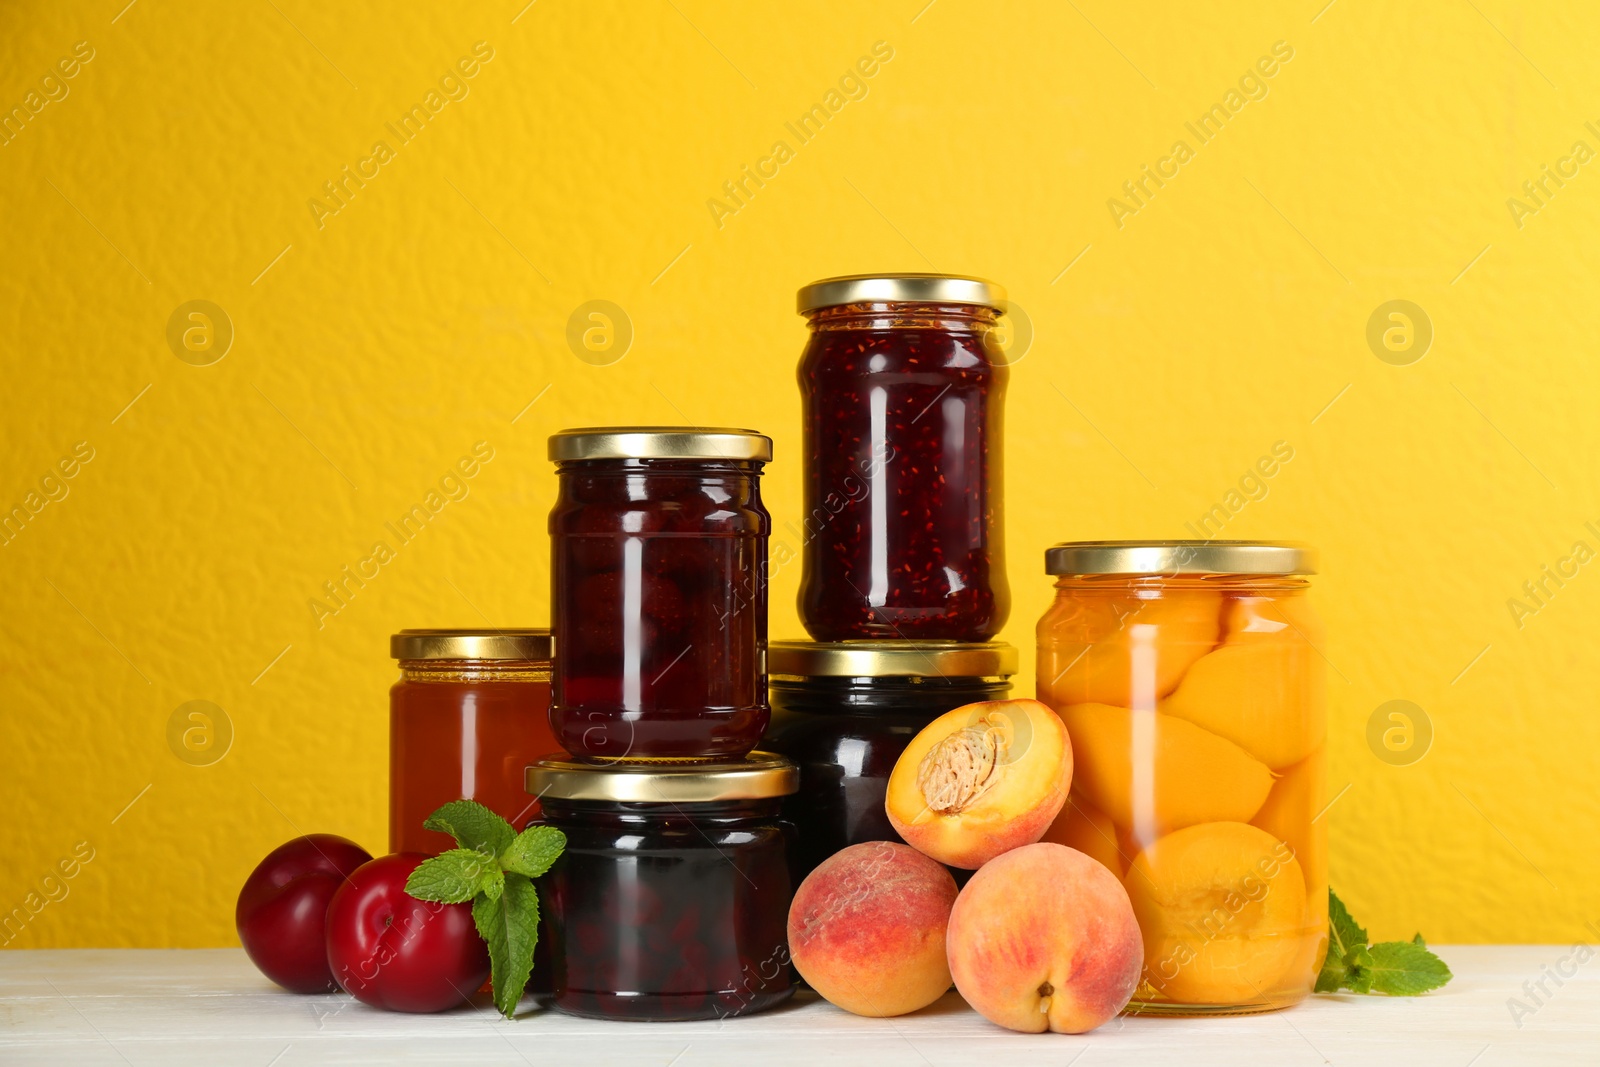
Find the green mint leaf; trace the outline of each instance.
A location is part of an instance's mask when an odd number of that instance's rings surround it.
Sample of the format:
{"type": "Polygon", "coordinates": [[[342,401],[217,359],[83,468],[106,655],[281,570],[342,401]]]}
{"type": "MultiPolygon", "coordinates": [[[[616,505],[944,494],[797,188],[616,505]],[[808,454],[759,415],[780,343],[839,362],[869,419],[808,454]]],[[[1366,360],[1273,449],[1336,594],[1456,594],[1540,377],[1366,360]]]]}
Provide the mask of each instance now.
{"type": "Polygon", "coordinates": [[[533,879],[543,875],[561,854],[566,844],[566,837],[561,831],[545,826],[531,826],[518,835],[501,856],[501,862],[506,871],[518,873],[533,879]]]}
{"type": "Polygon", "coordinates": [[[475,850],[497,858],[513,841],[515,834],[509,823],[502,817],[481,804],[470,800],[457,800],[445,804],[433,812],[424,823],[424,828],[449,834],[455,838],[460,848],[475,850]]]}
{"type": "Polygon", "coordinates": [[[1357,946],[1364,947],[1369,944],[1368,932],[1355,921],[1341,900],[1330,888],[1329,893],[1330,942],[1329,949],[1330,955],[1337,950],[1339,957],[1347,960],[1352,950],[1357,946]]]}
{"type": "Polygon", "coordinates": [[[1371,946],[1371,987],[1373,991],[1395,996],[1414,996],[1442,986],[1453,977],[1444,961],[1414,940],[1410,942],[1386,942],[1371,946]]]}
{"type": "Polygon", "coordinates": [[[1348,968],[1343,957],[1336,954],[1335,945],[1330,937],[1329,948],[1314,987],[1314,991],[1320,993],[1335,993],[1345,985],[1348,974],[1348,968]]]}
{"type": "Polygon", "coordinates": [[[1415,933],[1411,943],[1424,948],[1428,947],[1422,936],[1420,932],[1415,933]]]}
{"type": "Polygon", "coordinates": [[[491,978],[495,1005],[506,1018],[512,1018],[530,977],[538,931],[539,907],[535,888],[531,879],[515,872],[505,872],[503,891],[497,899],[490,899],[487,894],[478,895],[473,904],[473,916],[476,928],[488,946],[491,962],[491,978]]]}
{"type": "Polygon", "coordinates": [[[427,860],[417,866],[406,880],[405,891],[410,895],[421,900],[457,903],[468,901],[481,892],[499,895],[498,884],[504,876],[494,858],[469,849],[453,849],[427,860]]]}
{"type": "Polygon", "coordinates": [[[1345,983],[1354,993],[1365,994],[1371,992],[1374,976],[1374,961],[1370,951],[1364,944],[1353,948],[1347,957],[1349,967],[1345,983]]]}

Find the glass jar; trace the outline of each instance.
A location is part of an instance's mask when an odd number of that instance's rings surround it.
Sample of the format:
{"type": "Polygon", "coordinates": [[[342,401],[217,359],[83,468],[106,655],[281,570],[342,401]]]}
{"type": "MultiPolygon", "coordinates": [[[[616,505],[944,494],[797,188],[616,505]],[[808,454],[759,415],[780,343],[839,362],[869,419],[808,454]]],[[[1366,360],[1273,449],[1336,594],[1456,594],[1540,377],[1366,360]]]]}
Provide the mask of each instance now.
{"type": "Polygon", "coordinates": [[[766,1010],[793,992],[787,944],[787,917],[792,891],[787,862],[788,836],[778,817],[782,799],[794,791],[798,776],[791,762],[769,753],[755,751],[742,760],[645,764],[546,759],[527,768],[527,792],[542,797],[542,822],[566,833],[566,850],[539,883],[550,943],[552,1005],[571,1014],[614,1020],[657,1021],[722,1018],[766,1010]]]}
{"type": "Polygon", "coordinates": [[[1046,838],[1084,850],[1123,877],[1145,940],[1145,971],[1129,1012],[1188,1015],[1272,1010],[1296,1003],[1310,993],[1327,947],[1326,728],[1323,633],[1305,595],[1315,562],[1310,548],[1286,543],[1177,541],[1173,542],[1080,542],[1055,546],[1046,555],[1048,572],[1057,576],[1055,602],[1038,624],[1038,697],[1060,713],[1071,737],[1075,764],[1069,805],[1046,838]]]}
{"type": "Polygon", "coordinates": [[[552,619],[557,653],[551,720],[560,747],[577,756],[616,759],[709,758],[740,757],[755,747],[769,719],[764,658],[767,630],[767,546],[771,523],[759,494],[759,475],[771,456],[771,440],[748,430],[621,427],[564,431],[550,438],[550,458],[557,463],[559,496],[548,521],[552,540],[552,619]]]}
{"type": "Polygon", "coordinates": [[[769,648],[769,682],[773,719],[762,747],[789,757],[800,769],[799,789],[786,803],[785,814],[797,829],[795,884],[829,856],[850,845],[868,841],[903,841],[887,820],[885,800],[889,774],[909,741],[938,716],[965,704],[1007,698],[1017,665],[1017,649],[1004,643],[884,642],[837,643],[775,642],[769,648]]]}
{"type": "Polygon", "coordinates": [[[1001,453],[1003,396],[1008,374],[994,331],[1005,293],[991,282],[934,275],[831,278],[800,289],[798,306],[809,322],[810,337],[799,367],[805,448],[804,572],[799,598],[799,615],[815,640],[888,639],[983,641],[1000,631],[1010,609],[1003,561],[1001,521],[1001,453]]]}
{"type": "Polygon", "coordinates": [[[484,630],[442,629],[407,629],[391,636],[391,655],[400,661],[401,678],[390,689],[390,791],[389,852],[439,853],[457,846],[448,834],[423,829],[423,821],[445,802],[464,798],[479,801],[518,827],[539,809],[524,792],[525,766],[557,748],[549,723],[551,668],[549,631],[530,629],[484,630]]]}

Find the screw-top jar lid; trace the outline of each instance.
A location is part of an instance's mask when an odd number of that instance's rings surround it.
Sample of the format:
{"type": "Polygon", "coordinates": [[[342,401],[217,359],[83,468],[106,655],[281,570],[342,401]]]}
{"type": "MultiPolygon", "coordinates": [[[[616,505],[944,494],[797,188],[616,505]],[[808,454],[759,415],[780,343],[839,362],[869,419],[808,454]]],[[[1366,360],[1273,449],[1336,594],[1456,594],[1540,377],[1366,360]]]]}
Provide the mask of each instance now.
{"type": "Polygon", "coordinates": [[[492,660],[547,661],[551,659],[552,646],[550,630],[533,628],[469,629],[432,628],[428,629],[404,629],[391,636],[391,656],[398,660],[492,660]]]}
{"type": "Polygon", "coordinates": [[[1001,642],[976,643],[902,640],[831,642],[783,641],[769,643],[767,654],[768,677],[1009,677],[1017,672],[1019,659],[1015,646],[1001,642]]]}
{"type": "Polygon", "coordinates": [[[1314,548],[1296,542],[1199,540],[1131,540],[1127,541],[1086,541],[1061,543],[1045,551],[1046,572],[1051,575],[1243,575],[1282,576],[1315,574],[1318,560],[1314,548]]]}
{"type": "Polygon", "coordinates": [[[770,438],[748,429],[695,427],[626,426],[577,428],[560,431],[549,438],[549,459],[555,462],[618,459],[771,461],[773,444],[770,438]]]}
{"type": "Polygon", "coordinates": [[[786,757],[757,750],[738,760],[667,760],[636,764],[555,756],[539,760],[525,769],[525,789],[536,797],[560,800],[648,803],[701,803],[727,800],[777,798],[797,792],[800,772],[786,757]]]}
{"type": "Polygon", "coordinates": [[[978,305],[1005,311],[1007,294],[1003,287],[984,279],[927,273],[906,273],[902,274],[852,275],[819,280],[803,287],[798,291],[797,306],[801,314],[825,307],[866,303],[921,303],[978,305]]]}

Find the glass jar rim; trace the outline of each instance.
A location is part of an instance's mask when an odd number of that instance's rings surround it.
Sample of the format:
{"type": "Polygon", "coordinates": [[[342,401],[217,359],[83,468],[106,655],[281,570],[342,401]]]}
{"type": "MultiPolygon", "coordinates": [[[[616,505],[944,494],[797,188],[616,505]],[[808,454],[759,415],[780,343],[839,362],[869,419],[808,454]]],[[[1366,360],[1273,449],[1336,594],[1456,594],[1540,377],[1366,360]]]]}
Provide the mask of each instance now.
{"type": "Polygon", "coordinates": [[[551,630],[540,628],[478,628],[468,629],[446,628],[409,628],[392,635],[390,641],[391,657],[400,661],[497,660],[547,662],[552,658],[551,630]]]}
{"type": "Polygon", "coordinates": [[[615,459],[741,460],[770,462],[772,458],[772,439],[750,429],[707,427],[620,426],[570,428],[551,435],[548,445],[548,459],[557,462],[615,459]]]}
{"type": "Polygon", "coordinates": [[[896,274],[861,274],[825,278],[802,287],[797,293],[797,311],[802,314],[828,307],[855,304],[886,303],[961,304],[984,306],[1003,312],[1007,305],[1007,294],[1002,286],[982,278],[929,273],[900,273],[896,274]]]}
{"type": "Polygon", "coordinates": [[[1317,574],[1318,557],[1314,548],[1304,543],[1283,541],[1199,540],[1104,540],[1059,543],[1045,551],[1046,574],[1062,576],[1081,575],[1237,575],[1284,576],[1317,574]]]}
{"type": "Polygon", "coordinates": [[[821,677],[1008,677],[1017,674],[1019,662],[1017,649],[1008,643],[899,640],[867,640],[838,642],[776,641],[769,643],[767,655],[768,676],[821,677]]]}
{"type": "Polygon", "coordinates": [[[662,760],[627,762],[578,758],[562,755],[546,757],[526,767],[525,790],[536,797],[560,800],[675,804],[713,802],[727,800],[780,798],[798,791],[800,773],[792,762],[774,752],[754,751],[739,760],[662,760]]]}

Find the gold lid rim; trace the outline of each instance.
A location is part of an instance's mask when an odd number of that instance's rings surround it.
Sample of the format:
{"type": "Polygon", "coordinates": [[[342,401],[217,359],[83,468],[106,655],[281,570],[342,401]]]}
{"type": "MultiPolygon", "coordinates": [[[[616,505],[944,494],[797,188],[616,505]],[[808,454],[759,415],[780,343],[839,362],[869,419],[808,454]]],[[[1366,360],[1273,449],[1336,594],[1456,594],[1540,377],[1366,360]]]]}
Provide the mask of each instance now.
{"type": "Polygon", "coordinates": [[[797,294],[797,310],[801,314],[827,307],[863,303],[920,303],[973,305],[989,307],[1003,312],[1007,304],[1007,291],[997,283],[977,277],[926,273],[887,273],[837,276],[816,281],[802,287],[797,294]]]}
{"type": "Polygon", "coordinates": [[[745,799],[776,799],[793,794],[799,789],[799,770],[791,761],[777,754],[757,750],[738,760],[635,762],[587,760],[560,755],[538,760],[525,769],[525,791],[537,797],[561,800],[636,803],[700,803],[745,799]]]}
{"type": "Polygon", "coordinates": [[[817,642],[795,640],[769,642],[767,653],[768,675],[815,677],[1005,677],[1018,674],[1020,659],[1017,648],[1005,642],[877,641],[817,642]]]}
{"type": "Polygon", "coordinates": [[[1067,541],[1045,550],[1046,573],[1052,575],[1205,575],[1288,576],[1317,574],[1317,551],[1307,544],[1285,541],[1193,540],[1067,541]]]}
{"type": "Polygon", "coordinates": [[[549,437],[548,458],[555,462],[614,459],[727,460],[770,462],[772,458],[772,439],[751,429],[719,427],[652,426],[620,426],[616,427],[585,427],[562,430],[549,437]]]}
{"type": "Polygon", "coordinates": [[[397,660],[486,660],[549,661],[552,657],[551,630],[543,628],[479,628],[467,629],[445,628],[407,628],[390,636],[390,655],[397,660]]]}

